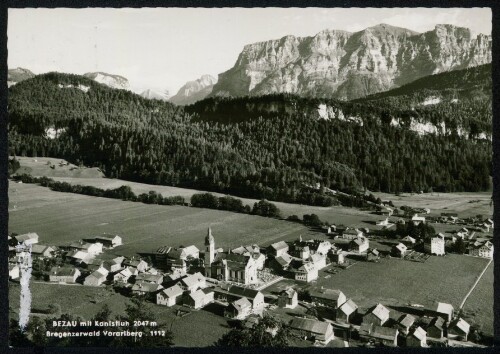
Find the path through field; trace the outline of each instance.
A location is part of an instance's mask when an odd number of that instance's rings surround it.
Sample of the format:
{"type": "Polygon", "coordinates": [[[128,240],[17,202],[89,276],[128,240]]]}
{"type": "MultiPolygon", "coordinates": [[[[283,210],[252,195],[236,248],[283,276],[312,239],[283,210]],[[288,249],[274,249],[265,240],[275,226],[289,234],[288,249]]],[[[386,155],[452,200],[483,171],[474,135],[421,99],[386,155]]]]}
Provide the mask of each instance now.
{"type": "Polygon", "coordinates": [[[476,287],[479,282],[489,266],[492,263],[493,259],[491,259],[487,264],[483,270],[480,274],[475,282],[469,291],[465,296],[463,300],[460,305],[459,309],[462,309],[464,306],[468,298],[473,291],[476,287]]]}

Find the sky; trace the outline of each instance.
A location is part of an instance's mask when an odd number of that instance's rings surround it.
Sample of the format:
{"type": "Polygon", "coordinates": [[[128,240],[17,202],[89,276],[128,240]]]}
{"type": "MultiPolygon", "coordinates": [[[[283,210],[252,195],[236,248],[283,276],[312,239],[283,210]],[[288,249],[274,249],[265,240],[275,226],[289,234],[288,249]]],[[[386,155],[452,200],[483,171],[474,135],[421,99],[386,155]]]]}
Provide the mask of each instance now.
{"type": "Polygon", "coordinates": [[[172,95],[184,84],[205,74],[209,74],[215,77],[233,66],[245,44],[280,38],[286,35],[311,36],[325,29],[336,29],[354,32],[382,23],[405,28],[419,32],[431,31],[436,24],[451,24],[469,28],[475,33],[491,34],[491,10],[487,8],[401,8],[397,9],[383,8],[254,8],[250,9],[238,8],[209,9],[201,8],[152,8],[134,9],[128,8],[38,9],[8,9],[8,68],[20,67],[28,69],[37,74],[52,71],[80,74],[97,71],[124,76],[128,79],[132,90],[138,92],[149,88],[160,91],[169,90],[172,95]]]}

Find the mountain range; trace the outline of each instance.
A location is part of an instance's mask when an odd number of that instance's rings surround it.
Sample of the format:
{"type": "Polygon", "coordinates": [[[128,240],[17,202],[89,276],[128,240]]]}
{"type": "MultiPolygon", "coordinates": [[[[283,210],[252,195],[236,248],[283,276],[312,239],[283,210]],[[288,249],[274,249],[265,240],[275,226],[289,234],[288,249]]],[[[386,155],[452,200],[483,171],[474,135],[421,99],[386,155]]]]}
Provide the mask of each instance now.
{"type": "Polygon", "coordinates": [[[90,72],[83,75],[95,81],[103,84],[109,87],[119,89],[129,90],[130,86],[129,82],[125,77],[118,75],[110,74],[102,72],[90,72]]]}
{"type": "Polygon", "coordinates": [[[176,95],[170,98],[170,102],[180,105],[187,105],[203,99],[209,95],[212,91],[213,87],[218,80],[210,75],[202,75],[199,79],[192,81],[188,82],[180,88],[176,95]]]}
{"type": "Polygon", "coordinates": [[[384,24],[380,24],[354,33],[336,30],[325,30],[311,37],[286,36],[280,39],[246,45],[231,69],[218,75],[218,82],[214,86],[210,96],[240,96],[287,92],[303,96],[330,97],[346,100],[354,99],[400,86],[428,75],[475,66],[491,62],[491,36],[480,34],[474,37],[469,29],[450,25],[436,25],[432,31],[421,33],[384,24]]]}
{"type": "Polygon", "coordinates": [[[36,75],[28,69],[21,68],[17,67],[19,68],[9,69],[8,72],[8,76],[7,81],[8,87],[9,87],[16,84],[17,83],[33,77],[36,75]]]}

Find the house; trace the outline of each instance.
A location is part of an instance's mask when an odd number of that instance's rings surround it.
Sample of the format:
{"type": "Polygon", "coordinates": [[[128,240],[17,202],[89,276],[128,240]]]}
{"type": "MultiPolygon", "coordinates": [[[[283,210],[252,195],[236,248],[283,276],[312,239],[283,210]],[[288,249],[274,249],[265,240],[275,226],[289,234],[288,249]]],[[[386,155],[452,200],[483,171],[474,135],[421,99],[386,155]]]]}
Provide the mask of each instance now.
{"type": "Polygon", "coordinates": [[[183,305],[196,309],[202,308],[208,304],[214,301],[214,291],[208,288],[206,289],[199,289],[192,293],[186,294],[183,300],[183,305]]]}
{"type": "Polygon", "coordinates": [[[282,273],[288,269],[292,261],[292,257],[286,253],[285,253],[280,256],[278,256],[271,260],[269,264],[271,268],[275,270],[278,273],[282,273]]]}
{"type": "Polygon", "coordinates": [[[128,283],[129,278],[133,275],[137,275],[137,271],[135,268],[127,267],[122,270],[113,276],[113,281],[116,283],[120,283],[124,284],[128,283]]]}
{"type": "Polygon", "coordinates": [[[122,264],[124,260],[124,257],[122,256],[118,256],[120,257],[115,257],[111,259],[108,259],[104,260],[102,266],[110,272],[115,272],[119,271],[122,267],[122,264]]]}
{"type": "Polygon", "coordinates": [[[431,238],[430,242],[425,242],[424,245],[424,250],[428,253],[435,255],[442,256],[440,255],[445,255],[445,240],[439,237],[434,237],[432,238],[431,238]]]}
{"type": "Polygon", "coordinates": [[[422,327],[418,326],[411,333],[411,334],[406,337],[406,346],[409,347],[427,347],[427,333],[422,327]]]}
{"type": "Polygon", "coordinates": [[[310,290],[310,295],[313,302],[318,305],[335,309],[339,308],[347,300],[345,295],[342,291],[334,289],[314,288],[310,290]]]}
{"type": "Polygon", "coordinates": [[[252,304],[247,298],[243,297],[230,303],[228,307],[224,311],[224,317],[242,320],[243,319],[250,315],[252,308],[252,304]]]}
{"type": "Polygon", "coordinates": [[[289,248],[288,244],[284,241],[280,241],[275,243],[274,243],[267,248],[267,251],[270,257],[271,256],[278,257],[284,255],[282,254],[288,253],[289,248]]]}
{"type": "Polygon", "coordinates": [[[298,281],[310,282],[316,280],[318,277],[318,270],[314,265],[313,263],[292,262],[294,265],[291,270],[291,271],[294,275],[294,279],[298,281]]]}
{"type": "Polygon", "coordinates": [[[159,274],[141,273],[137,275],[135,279],[136,282],[145,282],[158,284],[162,284],[163,282],[163,275],[159,274]]]}
{"type": "Polygon", "coordinates": [[[360,230],[358,229],[346,228],[342,233],[342,238],[348,240],[352,240],[356,239],[360,237],[364,237],[364,233],[360,230]]]}
{"type": "Polygon", "coordinates": [[[435,308],[427,310],[427,315],[430,316],[437,316],[441,317],[446,321],[444,322],[449,322],[453,319],[454,315],[454,308],[451,304],[438,302],[435,308]]]}
{"type": "Polygon", "coordinates": [[[321,255],[326,256],[331,248],[332,248],[332,244],[328,241],[324,240],[311,240],[313,241],[309,241],[309,247],[311,251],[312,254],[317,254],[321,255]]]}
{"type": "Polygon", "coordinates": [[[416,319],[415,317],[409,314],[404,314],[399,317],[399,318],[397,322],[397,327],[401,334],[408,335],[410,331],[410,329],[413,325],[415,323],[416,319]]]}
{"type": "Polygon", "coordinates": [[[369,242],[367,238],[363,236],[361,236],[354,239],[349,243],[349,250],[352,252],[363,253],[367,251],[369,247],[369,242]]]}
{"type": "Polygon", "coordinates": [[[91,256],[88,252],[81,250],[73,250],[67,253],[66,253],[65,257],[69,260],[70,263],[77,264],[86,263],[84,264],[89,264],[92,258],[92,254],[91,256]]]}
{"type": "Polygon", "coordinates": [[[403,243],[408,247],[409,246],[415,245],[416,241],[416,239],[408,235],[409,236],[404,237],[401,241],[403,243]]]}
{"type": "Polygon", "coordinates": [[[331,324],[329,323],[311,319],[301,318],[295,317],[297,318],[292,319],[289,325],[289,327],[293,333],[294,332],[301,337],[305,337],[325,345],[335,338],[333,328],[331,324]]]}
{"type": "Polygon", "coordinates": [[[395,257],[399,257],[402,258],[406,255],[407,251],[407,246],[402,243],[400,243],[392,247],[392,253],[395,257]]]}
{"type": "Polygon", "coordinates": [[[148,263],[141,259],[138,260],[133,258],[131,259],[125,259],[122,264],[126,267],[131,267],[136,268],[138,272],[145,272],[148,268],[148,263]]]}
{"type": "Polygon", "coordinates": [[[81,273],[77,268],[69,267],[65,266],[67,267],[53,267],[50,272],[49,275],[49,279],[51,282],[70,283],[75,283],[77,278],[79,277],[81,273]]]}
{"type": "Polygon", "coordinates": [[[13,279],[12,280],[19,278],[20,274],[20,270],[18,265],[16,264],[9,264],[9,279],[13,279]]]}
{"type": "Polygon", "coordinates": [[[24,243],[26,245],[32,245],[38,243],[39,239],[39,235],[33,232],[32,232],[24,234],[15,236],[14,235],[14,239],[20,244],[24,243]]]}
{"type": "Polygon", "coordinates": [[[389,318],[390,312],[385,306],[379,303],[368,311],[363,318],[363,323],[373,324],[377,326],[383,326],[385,322],[386,323],[389,318]]]}
{"type": "Polygon", "coordinates": [[[111,248],[113,248],[122,245],[122,239],[120,236],[116,235],[110,235],[104,234],[100,236],[97,236],[94,238],[95,242],[101,243],[104,247],[111,248]]]}
{"type": "Polygon", "coordinates": [[[355,315],[356,315],[358,310],[358,306],[350,299],[345,302],[339,307],[338,308],[336,312],[336,321],[342,323],[350,323],[355,315]]]}
{"type": "Polygon", "coordinates": [[[69,245],[69,249],[86,252],[87,253],[91,256],[95,256],[103,252],[103,247],[102,243],[96,242],[97,243],[92,243],[81,241],[76,241],[78,242],[74,242],[69,245]]]}
{"type": "Polygon", "coordinates": [[[470,324],[465,321],[464,319],[460,318],[455,318],[449,325],[447,331],[447,338],[452,339],[466,341],[470,331],[470,324]]]}
{"type": "Polygon", "coordinates": [[[291,308],[291,309],[295,308],[298,304],[298,295],[297,291],[292,288],[287,288],[289,289],[283,290],[281,291],[278,297],[278,306],[282,308],[291,308]]]}
{"type": "Polygon", "coordinates": [[[132,286],[131,290],[134,295],[143,296],[148,296],[150,297],[155,296],[156,293],[163,289],[163,286],[160,284],[145,282],[137,282],[132,286]]]}
{"type": "Polygon", "coordinates": [[[385,346],[397,347],[397,338],[399,333],[398,329],[394,328],[384,327],[376,325],[373,325],[370,335],[373,340],[378,343],[385,346]]]}
{"type": "Polygon", "coordinates": [[[32,246],[31,253],[33,257],[33,258],[37,258],[41,259],[46,258],[52,258],[54,255],[55,250],[53,247],[45,245],[37,244],[33,244],[32,246]]]}
{"type": "Polygon", "coordinates": [[[181,280],[178,284],[183,290],[192,293],[198,290],[206,287],[206,280],[204,276],[200,273],[198,272],[196,273],[188,276],[182,279],[181,280]]]}
{"type": "Polygon", "coordinates": [[[431,338],[439,339],[443,339],[444,337],[444,332],[445,320],[441,317],[434,317],[427,328],[427,336],[431,338]]]}
{"type": "Polygon", "coordinates": [[[304,260],[308,259],[310,257],[311,253],[308,243],[300,241],[301,242],[295,242],[289,252],[289,254],[293,257],[298,258],[304,260]]]}
{"type": "Polygon", "coordinates": [[[412,223],[416,226],[422,223],[423,224],[425,224],[426,220],[425,217],[421,217],[417,215],[419,214],[415,214],[411,219],[412,223]]]}
{"type": "Polygon", "coordinates": [[[93,286],[99,286],[106,280],[108,272],[101,268],[100,269],[95,271],[86,277],[84,281],[84,285],[93,286]]]}
{"type": "Polygon", "coordinates": [[[469,254],[473,256],[487,258],[492,259],[493,257],[494,250],[494,246],[491,241],[485,240],[486,241],[480,240],[470,244],[469,249],[469,254]]]}
{"type": "Polygon", "coordinates": [[[334,250],[332,249],[329,254],[330,259],[332,263],[339,264],[343,264],[345,261],[345,253],[344,251],[340,249],[334,250]]]}
{"type": "Polygon", "coordinates": [[[367,261],[377,261],[379,258],[380,260],[380,254],[378,250],[377,249],[373,249],[369,248],[367,251],[367,256],[366,254],[367,261]]]}
{"type": "Polygon", "coordinates": [[[326,256],[323,255],[318,253],[315,253],[308,258],[308,261],[314,265],[316,269],[320,270],[326,267],[326,256]]]}
{"type": "Polygon", "coordinates": [[[182,299],[183,290],[180,286],[176,285],[175,285],[171,287],[163,290],[157,293],[156,302],[156,304],[161,305],[165,305],[169,307],[179,303],[182,299]]]}
{"type": "Polygon", "coordinates": [[[224,294],[217,294],[217,298],[224,300],[224,298],[229,301],[232,301],[236,299],[244,297],[248,299],[251,302],[253,310],[264,306],[264,297],[263,293],[257,290],[242,287],[233,285],[229,287],[227,291],[224,292],[224,294]]]}

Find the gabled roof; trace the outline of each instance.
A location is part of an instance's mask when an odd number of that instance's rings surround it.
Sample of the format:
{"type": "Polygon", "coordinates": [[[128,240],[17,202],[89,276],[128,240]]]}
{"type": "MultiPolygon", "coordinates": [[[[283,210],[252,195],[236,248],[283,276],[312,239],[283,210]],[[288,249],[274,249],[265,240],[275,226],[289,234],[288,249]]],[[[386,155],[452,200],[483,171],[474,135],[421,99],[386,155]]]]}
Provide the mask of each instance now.
{"type": "Polygon", "coordinates": [[[205,279],[205,278],[201,273],[197,272],[197,273],[189,275],[181,280],[181,283],[188,287],[188,288],[196,285],[202,283],[205,279]]]}
{"type": "Polygon", "coordinates": [[[181,249],[182,253],[183,256],[187,256],[194,253],[198,253],[200,252],[198,248],[196,246],[192,245],[189,246],[181,249]]]}
{"type": "Polygon", "coordinates": [[[284,249],[288,249],[289,246],[288,245],[285,241],[280,241],[273,244],[269,246],[277,251],[284,249]]]}
{"type": "Polygon", "coordinates": [[[39,238],[38,234],[37,234],[33,232],[15,236],[13,237],[20,243],[29,240],[38,240],[39,238]]]}
{"type": "Polygon", "coordinates": [[[321,261],[325,259],[325,256],[324,256],[320,254],[316,253],[312,255],[311,254],[310,258],[313,263],[316,263],[321,261]]]}
{"type": "Polygon", "coordinates": [[[252,306],[251,302],[245,297],[243,297],[231,303],[232,306],[239,312],[240,312],[246,308],[251,308],[252,306]]]}
{"type": "Polygon", "coordinates": [[[394,328],[385,327],[379,326],[374,326],[371,335],[376,338],[381,339],[387,340],[391,340],[391,341],[396,339],[398,332],[398,330],[394,328]]]}
{"type": "Polygon", "coordinates": [[[277,262],[282,266],[284,267],[289,265],[292,260],[292,257],[286,253],[281,256],[276,257],[275,260],[277,262]]]}
{"type": "Polygon", "coordinates": [[[78,271],[76,268],[70,267],[57,267],[57,266],[51,268],[50,275],[65,276],[72,276],[78,271]]]}
{"type": "Polygon", "coordinates": [[[130,268],[126,267],[128,268],[125,268],[118,273],[118,274],[123,276],[128,277],[132,276],[133,273],[131,272],[130,268]]]}
{"type": "Polygon", "coordinates": [[[198,301],[202,300],[206,295],[204,291],[203,293],[203,290],[199,289],[198,290],[194,292],[189,294],[188,296],[192,298],[195,302],[198,301]]]}
{"type": "Polygon", "coordinates": [[[397,249],[401,252],[404,252],[408,249],[407,248],[404,244],[400,243],[394,247],[397,249]]]}
{"type": "Polygon", "coordinates": [[[50,246],[38,244],[33,244],[35,245],[32,245],[31,253],[34,254],[42,254],[48,250],[53,253],[54,249],[50,246]]]}
{"type": "Polygon", "coordinates": [[[316,266],[312,263],[304,263],[296,270],[299,271],[304,271],[308,273],[312,271],[314,271],[315,267],[316,266]]]}
{"type": "Polygon", "coordinates": [[[88,278],[93,277],[97,279],[106,279],[107,275],[100,270],[96,270],[87,277],[88,278]]]}
{"type": "Polygon", "coordinates": [[[468,334],[470,330],[470,324],[465,321],[465,320],[461,318],[457,318],[451,322],[449,328],[453,328],[455,327],[459,329],[464,333],[468,334]]]}
{"type": "Polygon", "coordinates": [[[338,301],[339,297],[344,296],[345,296],[342,291],[335,289],[319,289],[315,288],[315,289],[310,290],[310,295],[314,297],[338,301]]]}
{"type": "Polygon", "coordinates": [[[415,318],[415,317],[409,314],[405,314],[399,317],[401,318],[398,319],[398,323],[403,326],[407,328],[410,328],[414,323],[416,319],[415,318]]]}
{"type": "Polygon", "coordinates": [[[245,288],[237,286],[230,286],[228,290],[229,293],[252,299],[256,298],[258,294],[261,294],[261,292],[257,290],[248,288],[245,288]]]}
{"type": "Polygon", "coordinates": [[[282,290],[280,294],[286,294],[288,298],[293,298],[297,292],[296,290],[292,288],[287,288],[289,289],[282,290]]]}
{"type": "Polygon", "coordinates": [[[452,305],[451,304],[438,302],[436,309],[436,312],[446,314],[450,316],[452,316],[454,309],[452,305]]]}
{"type": "Polygon", "coordinates": [[[325,336],[327,334],[329,326],[332,327],[329,323],[311,319],[301,318],[295,317],[297,318],[292,319],[289,326],[291,328],[305,331],[325,336]]]}
{"type": "Polygon", "coordinates": [[[389,314],[390,312],[385,306],[381,304],[378,304],[369,312],[375,315],[378,318],[382,320],[385,320],[389,318],[389,314]]]}
{"type": "Polygon", "coordinates": [[[416,328],[415,329],[411,335],[415,337],[416,338],[421,341],[425,339],[426,337],[427,332],[421,327],[420,326],[416,328]]]}
{"type": "Polygon", "coordinates": [[[119,239],[121,239],[121,237],[117,235],[110,235],[105,234],[98,236],[94,237],[94,239],[99,240],[111,241],[111,242],[118,238],[119,239]]]}
{"type": "Polygon", "coordinates": [[[158,281],[162,280],[163,276],[159,274],[157,274],[141,273],[136,276],[136,281],[159,282],[158,281]]]}
{"type": "Polygon", "coordinates": [[[375,247],[374,249],[370,249],[368,250],[368,254],[372,254],[376,256],[379,256],[379,252],[375,247]]]}
{"type": "Polygon", "coordinates": [[[343,304],[338,309],[348,316],[350,315],[358,309],[358,307],[351,298],[343,304]]]}
{"type": "Polygon", "coordinates": [[[441,317],[435,317],[431,322],[429,325],[429,327],[435,327],[441,330],[443,330],[443,327],[445,322],[443,318],[441,317]]]}
{"type": "Polygon", "coordinates": [[[90,255],[85,251],[79,250],[75,250],[66,254],[67,257],[78,259],[84,259],[89,258],[90,255]]]}
{"type": "Polygon", "coordinates": [[[183,294],[183,290],[177,284],[173,286],[163,290],[161,293],[166,297],[170,298],[179,296],[183,294]]]}
{"type": "Polygon", "coordinates": [[[145,282],[138,282],[133,285],[132,290],[133,291],[138,291],[150,293],[163,289],[163,286],[160,284],[145,282]]]}
{"type": "Polygon", "coordinates": [[[357,238],[352,240],[351,242],[357,244],[359,246],[360,246],[366,243],[367,241],[368,240],[364,237],[359,237],[357,238]]]}

